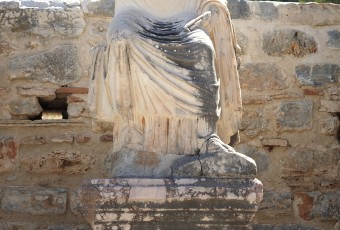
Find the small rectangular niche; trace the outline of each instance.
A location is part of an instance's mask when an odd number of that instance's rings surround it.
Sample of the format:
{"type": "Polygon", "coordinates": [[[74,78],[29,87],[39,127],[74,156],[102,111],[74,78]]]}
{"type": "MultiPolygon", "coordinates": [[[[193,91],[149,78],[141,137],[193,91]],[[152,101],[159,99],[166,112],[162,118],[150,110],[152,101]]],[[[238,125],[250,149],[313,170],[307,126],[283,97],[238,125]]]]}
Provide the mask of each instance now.
{"type": "Polygon", "coordinates": [[[39,97],[38,98],[39,103],[43,110],[41,114],[40,114],[36,117],[30,120],[57,120],[68,119],[67,106],[68,106],[67,101],[67,95],[65,94],[56,94],[56,97],[52,99],[51,98],[47,98],[39,97]]]}

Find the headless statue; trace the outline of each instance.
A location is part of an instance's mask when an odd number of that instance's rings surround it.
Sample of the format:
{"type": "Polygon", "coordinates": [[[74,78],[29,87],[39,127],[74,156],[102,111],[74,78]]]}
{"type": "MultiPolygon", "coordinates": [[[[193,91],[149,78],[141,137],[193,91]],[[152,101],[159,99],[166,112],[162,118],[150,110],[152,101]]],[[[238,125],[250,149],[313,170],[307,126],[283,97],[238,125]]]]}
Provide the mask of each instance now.
{"type": "Polygon", "coordinates": [[[224,0],[115,0],[115,14],[107,34],[107,42],[96,47],[95,55],[92,66],[89,99],[90,109],[96,121],[113,123],[112,176],[169,176],[169,170],[175,175],[185,176],[198,175],[202,176],[247,177],[256,173],[256,166],[253,160],[237,152],[223,142],[229,143],[232,136],[237,134],[241,118],[241,96],[237,68],[236,52],[237,46],[229,12],[224,0]],[[153,163],[153,170],[139,172],[136,168],[136,160],[127,159],[136,155],[146,164],[150,164],[150,158],[158,158],[153,163]],[[195,169],[195,165],[203,163],[205,158],[210,168],[202,171],[202,165],[195,169]],[[211,165],[214,160],[223,161],[222,166],[211,165]],[[156,167],[163,168],[161,173],[156,167]]]}

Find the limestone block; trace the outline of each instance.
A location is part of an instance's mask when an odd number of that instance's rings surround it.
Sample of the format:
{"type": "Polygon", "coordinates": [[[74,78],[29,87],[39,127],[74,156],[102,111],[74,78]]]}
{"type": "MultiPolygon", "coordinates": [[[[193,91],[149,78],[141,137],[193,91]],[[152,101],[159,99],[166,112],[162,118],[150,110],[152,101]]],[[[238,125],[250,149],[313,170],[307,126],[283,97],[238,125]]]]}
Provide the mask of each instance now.
{"type": "Polygon", "coordinates": [[[279,17],[279,13],[277,8],[276,5],[278,5],[270,2],[251,2],[251,6],[253,13],[254,16],[262,19],[269,20],[277,19],[279,17]]]}
{"type": "Polygon", "coordinates": [[[267,120],[262,109],[258,109],[255,111],[244,111],[242,121],[240,128],[241,131],[246,135],[251,137],[255,137],[256,136],[262,132],[265,131],[268,125],[267,120]]]}
{"type": "Polygon", "coordinates": [[[298,147],[289,149],[287,157],[281,162],[282,169],[282,173],[283,177],[305,176],[309,176],[313,175],[322,176],[329,179],[335,178],[337,173],[337,166],[339,149],[326,149],[316,146],[312,147],[298,147]]]}
{"type": "Polygon", "coordinates": [[[0,137],[0,173],[10,172],[11,171],[15,170],[15,163],[17,158],[18,150],[18,145],[14,137],[0,137]]]}
{"type": "Polygon", "coordinates": [[[318,46],[314,39],[314,38],[302,31],[290,29],[285,29],[283,30],[275,30],[267,32],[263,35],[263,45],[262,47],[265,53],[271,56],[282,56],[290,54],[296,57],[302,57],[308,54],[316,53],[318,49],[317,46],[318,46]]]}
{"type": "Polygon", "coordinates": [[[293,205],[295,214],[299,217],[305,220],[310,220],[318,218],[325,220],[338,220],[340,217],[339,205],[340,203],[340,191],[331,191],[326,193],[314,192],[298,192],[294,194],[294,200],[293,205]]]}
{"type": "Polygon", "coordinates": [[[49,2],[43,1],[21,1],[20,7],[14,4],[0,4],[0,26],[1,30],[6,30],[12,32],[24,32],[45,37],[63,36],[72,37],[79,36],[83,31],[86,25],[84,18],[83,13],[79,7],[69,7],[63,3],[55,1],[56,2],[50,1],[49,2]]]}
{"type": "Polygon", "coordinates": [[[316,87],[321,86],[325,86],[326,84],[339,82],[340,76],[340,66],[335,64],[323,64],[319,65],[300,65],[295,68],[295,75],[302,85],[308,85],[316,87]]]}
{"type": "Polygon", "coordinates": [[[242,89],[254,90],[258,91],[276,89],[282,89],[286,88],[286,76],[279,67],[272,63],[248,63],[241,66],[239,74],[240,76],[240,83],[242,89]]]}
{"type": "Polygon", "coordinates": [[[59,45],[48,51],[43,52],[26,56],[20,56],[13,58],[9,60],[9,66],[10,78],[11,80],[22,79],[31,81],[36,82],[49,82],[54,83],[60,85],[65,85],[79,80],[81,76],[81,70],[78,59],[77,54],[77,48],[72,45],[59,45]]]}
{"type": "Polygon", "coordinates": [[[320,124],[321,129],[320,131],[322,134],[329,135],[333,136],[338,134],[340,125],[340,122],[338,117],[330,117],[332,118],[328,118],[321,121],[320,124]]]}
{"type": "Polygon", "coordinates": [[[321,104],[319,110],[319,111],[326,112],[336,113],[340,112],[340,101],[335,101],[321,100],[320,102],[321,104]]]}
{"type": "Polygon", "coordinates": [[[23,96],[28,96],[45,97],[52,99],[56,97],[55,90],[56,90],[55,88],[41,87],[17,87],[17,94],[23,96]]]}
{"type": "Polygon", "coordinates": [[[81,153],[77,151],[76,152],[58,151],[52,151],[51,153],[43,154],[37,155],[39,156],[25,157],[23,158],[20,163],[28,173],[40,174],[53,173],[71,174],[84,173],[91,169],[94,165],[95,161],[93,155],[85,153],[81,153]]]}
{"type": "Polygon", "coordinates": [[[76,118],[86,116],[86,112],[87,104],[86,102],[79,102],[77,103],[72,103],[68,104],[67,111],[67,113],[69,118],[76,118]]]}
{"type": "Polygon", "coordinates": [[[233,19],[247,19],[249,18],[251,14],[250,7],[248,2],[243,0],[229,0],[228,3],[228,8],[230,12],[232,20],[233,19]]]}
{"type": "Polygon", "coordinates": [[[82,0],[81,3],[82,8],[85,14],[94,15],[104,17],[108,17],[112,18],[114,15],[115,5],[115,1],[113,0],[82,0]]]}
{"type": "Polygon", "coordinates": [[[17,49],[14,44],[8,42],[2,41],[0,41],[0,56],[7,56],[13,54],[17,49]]]}
{"type": "Polygon", "coordinates": [[[48,10],[43,12],[39,12],[38,16],[39,18],[39,26],[36,27],[30,32],[37,35],[45,36],[43,37],[59,36],[76,37],[82,34],[86,25],[82,11],[78,8],[69,8],[62,11],[52,11],[48,10]]]}
{"type": "Polygon", "coordinates": [[[1,208],[6,211],[11,212],[23,213],[27,213],[31,215],[60,215],[66,213],[67,193],[67,189],[53,189],[33,187],[8,187],[4,189],[4,193],[1,204],[1,208]]]}
{"type": "Polygon", "coordinates": [[[327,32],[328,36],[327,46],[333,48],[340,48],[340,31],[338,30],[332,30],[327,32]]]}
{"type": "Polygon", "coordinates": [[[276,138],[263,138],[261,141],[262,145],[267,146],[279,146],[284,147],[288,146],[288,141],[286,139],[276,138]]]}
{"type": "Polygon", "coordinates": [[[35,117],[39,115],[42,111],[42,109],[36,97],[21,97],[20,99],[16,99],[10,102],[9,106],[9,110],[12,115],[12,116],[25,119],[35,117]]]}
{"type": "Polygon", "coordinates": [[[94,229],[124,229],[123,226],[127,226],[130,229],[164,229],[164,226],[170,226],[177,229],[245,229],[253,217],[257,209],[258,204],[262,199],[262,184],[257,180],[243,180],[194,178],[190,179],[164,179],[116,178],[114,179],[96,179],[86,182],[79,190],[78,194],[82,205],[81,212],[94,229]]]}
{"type": "Polygon", "coordinates": [[[319,4],[313,3],[305,4],[287,3],[285,4],[280,4],[277,6],[280,14],[283,18],[284,22],[292,23],[300,25],[320,26],[335,25],[340,25],[340,6],[332,4],[319,4]]]}
{"type": "Polygon", "coordinates": [[[299,130],[308,129],[312,127],[312,118],[313,102],[311,101],[305,100],[301,100],[299,101],[293,101],[283,102],[280,106],[279,110],[276,114],[276,119],[277,127],[278,129],[289,130],[296,129],[294,130],[299,130]]]}
{"type": "Polygon", "coordinates": [[[261,173],[267,170],[269,166],[269,153],[265,149],[254,147],[246,144],[242,144],[238,146],[236,146],[236,149],[237,151],[242,153],[255,160],[257,167],[257,172],[260,173],[261,173]]]}

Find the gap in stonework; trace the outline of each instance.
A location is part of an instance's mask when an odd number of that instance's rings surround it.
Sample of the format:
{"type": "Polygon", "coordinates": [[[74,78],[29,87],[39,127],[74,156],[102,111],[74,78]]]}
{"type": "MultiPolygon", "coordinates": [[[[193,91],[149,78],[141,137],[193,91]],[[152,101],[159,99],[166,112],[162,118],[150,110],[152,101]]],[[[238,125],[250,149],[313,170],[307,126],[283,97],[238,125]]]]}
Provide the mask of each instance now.
{"type": "Polygon", "coordinates": [[[43,110],[39,115],[31,119],[32,120],[55,120],[68,119],[67,106],[68,106],[67,101],[67,94],[56,94],[56,98],[52,100],[44,98],[38,98],[39,103],[43,110]]]}

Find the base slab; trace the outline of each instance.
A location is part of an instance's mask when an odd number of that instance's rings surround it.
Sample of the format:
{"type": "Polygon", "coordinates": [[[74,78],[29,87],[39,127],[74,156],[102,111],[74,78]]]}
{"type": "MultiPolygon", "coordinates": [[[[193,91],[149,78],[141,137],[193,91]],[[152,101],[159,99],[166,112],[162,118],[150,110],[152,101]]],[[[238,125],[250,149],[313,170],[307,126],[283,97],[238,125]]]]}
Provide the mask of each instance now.
{"type": "Polygon", "coordinates": [[[150,230],[159,229],[246,229],[255,215],[259,203],[262,199],[263,195],[263,187],[261,182],[256,179],[213,179],[211,178],[169,179],[123,178],[116,178],[112,179],[96,179],[85,182],[83,186],[79,189],[78,195],[81,203],[81,213],[87,220],[95,230],[114,229],[146,229],[150,230]]]}

